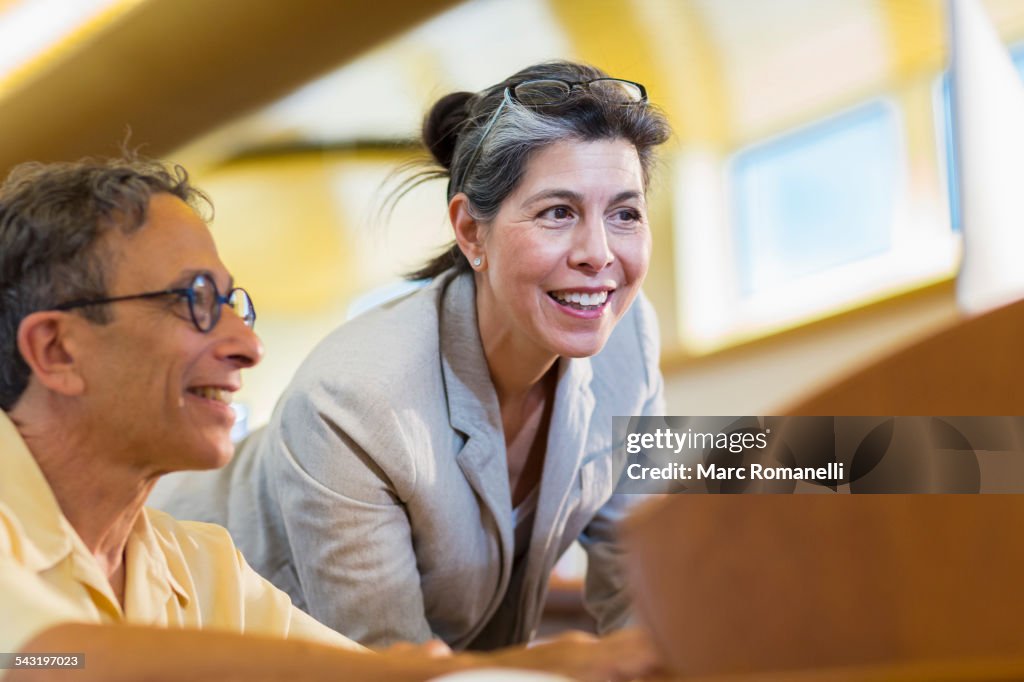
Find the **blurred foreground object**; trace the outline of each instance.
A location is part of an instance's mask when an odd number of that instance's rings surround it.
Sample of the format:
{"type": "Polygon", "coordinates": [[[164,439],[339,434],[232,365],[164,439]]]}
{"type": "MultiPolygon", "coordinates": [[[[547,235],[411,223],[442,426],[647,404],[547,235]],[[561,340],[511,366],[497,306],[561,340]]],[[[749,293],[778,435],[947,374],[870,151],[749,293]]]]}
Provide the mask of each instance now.
{"type": "Polygon", "coordinates": [[[1024,603],[1019,577],[1024,569],[1024,547],[1017,541],[1024,526],[1024,500],[1019,496],[987,495],[846,496],[836,495],[673,495],[645,507],[626,523],[626,536],[638,615],[652,630],[656,642],[674,672],[690,676],[759,673],[925,662],[956,665],[970,659],[1024,654],[1024,635],[1019,622],[1024,603]]]}
{"type": "Polygon", "coordinates": [[[928,337],[883,358],[780,412],[784,414],[816,416],[861,415],[913,416],[918,415],[953,416],[1016,415],[1024,413],[1024,354],[1020,351],[1024,340],[1024,302],[1018,302],[982,315],[957,322],[928,337]]]}
{"type": "MultiPolygon", "coordinates": [[[[1024,630],[1020,626],[1024,595],[1020,580],[1024,566],[1024,497],[1015,495],[670,495],[644,507],[626,521],[625,536],[637,611],[675,672],[698,676],[808,671],[801,676],[786,674],[784,679],[1022,679],[1024,675],[1024,630]],[[822,670],[842,666],[883,666],[829,673],[822,670]]],[[[1021,415],[1023,363],[1024,301],[962,321],[880,360],[785,411],[800,415],[1021,415]]]]}

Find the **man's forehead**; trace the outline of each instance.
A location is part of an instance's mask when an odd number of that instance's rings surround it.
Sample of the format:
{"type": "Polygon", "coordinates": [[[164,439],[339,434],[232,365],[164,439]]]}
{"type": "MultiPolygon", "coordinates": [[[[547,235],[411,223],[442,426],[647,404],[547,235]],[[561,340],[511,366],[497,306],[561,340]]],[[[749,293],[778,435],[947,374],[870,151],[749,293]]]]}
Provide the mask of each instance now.
{"type": "Polygon", "coordinates": [[[119,229],[110,230],[105,236],[107,249],[115,270],[110,281],[111,290],[125,286],[165,286],[189,272],[209,272],[215,275],[226,275],[226,270],[220,261],[212,235],[204,220],[186,203],[173,195],[161,193],[152,197],[147,209],[146,219],[140,227],[127,233],[119,229]]]}

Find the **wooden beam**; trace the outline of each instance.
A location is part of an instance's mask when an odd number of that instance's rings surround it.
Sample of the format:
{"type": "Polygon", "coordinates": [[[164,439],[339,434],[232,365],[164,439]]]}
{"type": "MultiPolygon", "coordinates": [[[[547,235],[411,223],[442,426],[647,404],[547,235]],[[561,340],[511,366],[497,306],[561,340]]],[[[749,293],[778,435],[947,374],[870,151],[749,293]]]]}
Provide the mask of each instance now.
{"type": "MultiPolygon", "coordinates": [[[[342,0],[146,0],[0,97],[0,174],[21,161],[73,159],[88,154],[114,154],[130,125],[133,144],[144,144],[146,153],[159,157],[217,126],[276,100],[297,87],[455,3],[451,0],[377,0],[371,3],[342,0]]],[[[372,102],[353,101],[351,106],[373,106],[372,102]]]]}

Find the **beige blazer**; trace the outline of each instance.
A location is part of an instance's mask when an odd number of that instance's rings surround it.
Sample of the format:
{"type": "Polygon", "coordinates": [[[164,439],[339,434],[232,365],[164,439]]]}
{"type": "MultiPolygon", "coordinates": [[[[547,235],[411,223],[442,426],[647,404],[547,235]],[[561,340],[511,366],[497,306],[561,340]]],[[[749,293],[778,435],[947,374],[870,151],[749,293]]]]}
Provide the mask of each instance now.
{"type": "Polygon", "coordinates": [[[612,452],[612,416],[663,413],[662,381],[658,368],[658,333],[651,305],[640,296],[618,325],[602,353],[590,359],[561,359],[546,455],[529,550],[518,567],[513,565],[513,523],[501,416],[478,334],[472,274],[441,276],[425,289],[350,321],[328,336],[309,356],[282,397],[268,426],[247,439],[232,464],[222,471],[187,475],[162,489],[154,502],[177,515],[225,524],[248,561],[316,619],[369,646],[440,637],[455,648],[489,648],[528,640],[537,628],[553,565],[576,538],[588,552],[585,601],[603,632],[624,624],[628,608],[613,527],[636,497],[611,493],[625,463],[612,452]]]}

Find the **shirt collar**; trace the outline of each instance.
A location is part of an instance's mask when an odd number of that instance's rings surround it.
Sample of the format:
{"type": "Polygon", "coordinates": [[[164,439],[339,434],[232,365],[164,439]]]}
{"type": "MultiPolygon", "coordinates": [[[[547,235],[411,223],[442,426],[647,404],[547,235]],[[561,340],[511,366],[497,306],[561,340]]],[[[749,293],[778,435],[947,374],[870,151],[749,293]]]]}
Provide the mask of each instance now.
{"type": "MultiPolygon", "coordinates": [[[[129,581],[127,585],[144,586],[150,594],[140,594],[134,604],[148,604],[159,609],[172,592],[176,595],[180,605],[185,606],[190,600],[190,593],[176,576],[176,569],[184,569],[181,576],[187,580],[188,573],[182,562],[172,559],[181,551],[176,547],[172,547],[159,536],[159,531],[154,528],[151,517],[152,510],[144,509],[133,527],[126,549],[126,562],[131,571],[145,571],[146,576],[136,575],[129,581]],[[160,594],[153,593],[154,589],[160,590],[160,594]]],[[[139,613],[142,618],[148,620],[157,614],[139,613]]]]}
{"type": "Polygon", "coordinates": [[[73,547],[72,528],[64,516],[45,477],[14,424],[5,412],[0,411],[0,471],[5,472],[0,478],[0,503],[8,507],[21,529],[25,539],[21,560],[27,568],[36,572],[41,572],[55,565],[70,554],[73,547]]]}
{"type": "MultiPolygon", "coordinates": [[[[53,567],[72,553],[78,536],[73,527],[63,514],[49,484],[16,427],[5,411],[0,410],[0,482],[0,504],[9,508],[24,538],[19,559],[30,571],[41,572],[53,567]]],[[[172,590],[183,604],[189,602],[189,594],[168,566],[166,548],[161,546],[148,515],[148,510],[143,510],[130,533],[126,549],[126,566],[130,572],[143,569],[151,579],[146,581],[152,585],[166,585],[170,594],[172,590]]],[[[129,583],[140,577],[128,575],[129,583]]]]}

